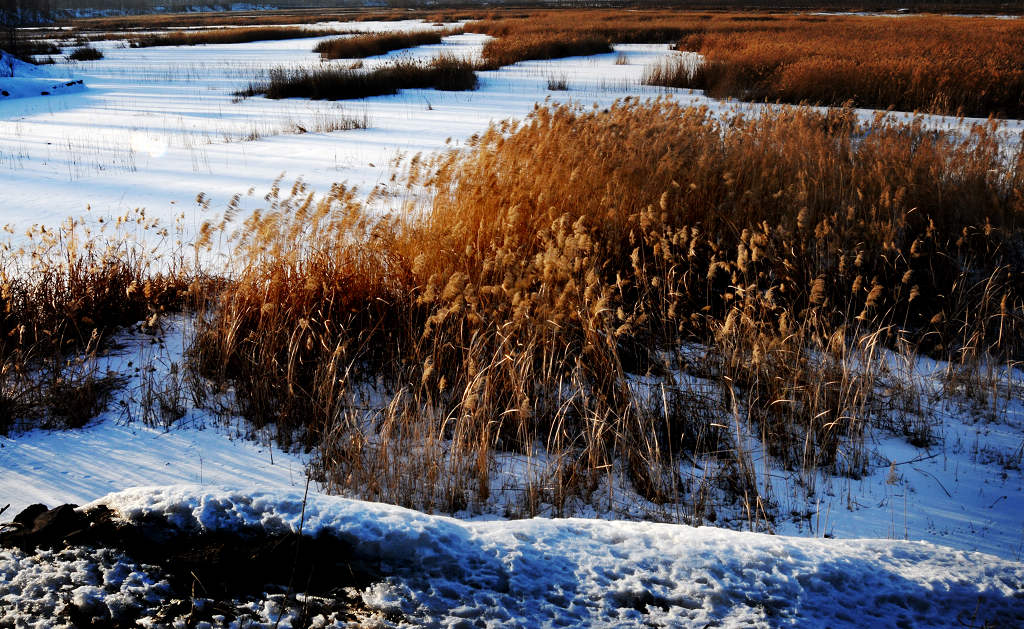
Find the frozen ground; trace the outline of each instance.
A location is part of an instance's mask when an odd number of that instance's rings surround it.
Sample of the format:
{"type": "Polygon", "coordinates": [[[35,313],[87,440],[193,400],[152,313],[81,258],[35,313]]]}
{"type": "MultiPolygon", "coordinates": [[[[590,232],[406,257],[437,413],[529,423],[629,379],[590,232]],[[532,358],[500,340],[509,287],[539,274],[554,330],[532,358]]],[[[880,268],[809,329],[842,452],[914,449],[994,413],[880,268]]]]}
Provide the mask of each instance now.
{"type": "MultiPolygon", "coordinates": [[[[505,522],[469,522],[419,513],[396,507],[314,495],[304,503],[302,493],[259,490],[233,491],[182,486],[134,489],[97,500],[133,520],[156,514],[180,527],[208,531],[257,526],[271,531],[333,534],[352,544],[357,557],[378,564],[384,579],[360,592],[367,624],[442,627],[633,626],[961,627],[966,626],[1019,626],[1024,620],[1024,565],[984,554],[966,553],[926,543],[879,540],[814,540],[668,524],[540,519],[505,522]]],[[[105,604],[114,614],[164,595],[167,585],[155,571],[114,553],[71,550],[27,555],[19,551],[0,551],[0,622],[12,624],[41,611],[54,613],[71,599],[94,607],[105,604]]],[[[263,626],[278,626],[280,598],[249,603],[263,626]]],[[[287,615],[280,626],[291,626],[293,617],[287,615]]]]}

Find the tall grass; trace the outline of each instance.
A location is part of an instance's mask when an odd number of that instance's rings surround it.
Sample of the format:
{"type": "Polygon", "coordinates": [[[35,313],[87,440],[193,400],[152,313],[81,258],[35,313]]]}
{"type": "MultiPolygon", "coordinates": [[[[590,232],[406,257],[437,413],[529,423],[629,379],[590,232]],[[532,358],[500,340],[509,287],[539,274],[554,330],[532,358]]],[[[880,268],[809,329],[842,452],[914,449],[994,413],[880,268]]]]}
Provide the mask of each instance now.
{"type": "Polygon", "coordinates": [[[477,79],[472,62],[443,53],[429,61],[403,59],[368,70],[332,67],[314,68],[275,68],[270,70],[266,80],[252,82],[246,89],[239,92],[237,96],[248,97],[261,94],[273,99],[294,97],[331,100],[350,99],[381,95],[394,94],[400,89],[427,88],[451,91],[460,91],[476,89],[477,79]]]}
{"type": "Polygon", "coordinates": [[[182,308],[196,276],[180,262],[151,255],[134,237],[151,230],[156,237],[166,237],[164,230],[140,213],[123,216],[115,222],[91,227],[82,220],[69,220],[56,229],[34,228],[15,245],[7,244],[0,251],[0,433],[37,426],[54,427],[79,427],[104,408],[117,378],[95,370],[95,359],[113,331],[143,321],[152,323],[159,314],[182,308]]]}
{"type": "Polygon", "coordinates": [[[1016,20],[930,16],[881,17],[719,12],[714,13],[656,10],[624,12],[605,10],[576,10],[572,11],[536,11],[518,15],[506,14],[466,24],[466,30],[497,37],[485,45],[482,57],[492,69],[518,61],[609,52],[611,44],[673,42],[679,50],[700,52],[707,60],[692,73],[670,64],[648,75],[649,84],[703,89],[713,96],[839,106],[851,100],[856,106],[979,116],[994,114],[1009,117],[1024,117],[1024,54],[1018,44],[1024,37],[1024,27],[1016,20]]]}
{"type": "Polygon", "coordinates": [[[103,53],[99,50],[91,46],[86,45],[77,48],[68,55],[68,60],[81,61],[89,61],[98,60],[103,58],[103,53]]]}
{"type": "Polygon", "coordinates": [[[1015,21],[934,17],[880,18],[832,18],[818,22],[791,17],[768,23],[749,23],[740,28],[716,28],[713,22],[706,31],[683,36],[677,44],[678,49],[700,52],[707,60],[693,72],[651,77],[651,84],[704,89],[711,96],[788,102],[839,105],[848,101],[861,107],[967,115],[985,117],[991,114],[1014,118],[1024,116],[1024,52],[1018,44],[1024,37],[1024,27],[1015,21]]]}
{"type": "Polygon", "coordinates": [[[620,477],[651,503],[686,503],[691,522],[709,518],[708,487],[718,487],[741,503],[752,523],[770,520],[771,504],[749,445],[755,439],[779,462],[812,478],[819,469],[857,476],[867,466],[867,439],[873,430],[895,430],[918,442],[929,439],[926,425],[892,422],[894,414],[913,414],[913,404],[883,358],[891,350],[953,356],[969,351],[1004,361],[1021,357],[1024,302],[1021,219],[1024,208],[1023,154],[1002,155],[995,124],[979,126],[960,139],[880,118],[861,125],[849,109],[820,113],[797,108],[728,121],[666,102],[629,102],[607,109],[537,108],[525,122],[496,125],[464,151],[410,166],[410,186],[425,185],[434,198],[428,212],[403,211],[377,220],[351,192],[339,186],[321,199],[300,186],[272,192],[268,209],[253,216],[237,233],[238,276],[205,317],[191,351],[192,368],[217,382],[231,383],[246,417],[318,450],[317,471],[329,487],[402,504],[451,511],[488,502],[500,452],[544,462],[519,485],[521,513],[535,513],[541,502],[568,513],[574,504],[607,501],[620,477]],[[686,478],[687,461],[700,461],[704,471],[686,478]]]}
{"type": "Polygon", "coordinates": [[[581,55],[591,55],[613,52],[608,39],[599,36],[570,34],[563,32],[540,33],[495,39],[486,43],[482,52],[485,68],[494,69],[527,60],[550,59],[581,55]]]}
{"type": "Polygon", "coordinates": [[[130,46],[136,48],[162,46],[187,46],[211,44],[228,44],[261,41],[324,37],[351,33],[351,30],[335,28],[315,28],[296,26],[218,28],[209,30],[182,30],[131,36],[127,40],[130,46]]]}
{"type": "Polygon", "coordinates": [[[319,53],[323,59],[339,59],[362,58],[384,54],[396,50],[432,44],[439,44],[444,37],[460,33],[462,29],[451,29],[440,31],[417,31],[374,33],[327,40],[318,43],[314,48],[314,52],[319,53]]]}

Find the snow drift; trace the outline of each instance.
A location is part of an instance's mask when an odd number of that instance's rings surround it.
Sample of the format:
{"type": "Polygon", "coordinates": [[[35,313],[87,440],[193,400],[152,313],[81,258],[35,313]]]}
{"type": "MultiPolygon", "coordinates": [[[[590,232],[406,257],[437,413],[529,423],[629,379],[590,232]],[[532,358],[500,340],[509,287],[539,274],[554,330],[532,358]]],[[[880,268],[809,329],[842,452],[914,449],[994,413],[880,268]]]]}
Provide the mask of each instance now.
{"type": "MultiPolygon", "coordinates": [[[[108,506],[134,522],[158,516],[183,529],[211,532],[261,527],[269,531],[333,535],[350,543],[359,557],[377,562],[386,577],[359,594],[381,624],[404,622],[428,626],[684,626],[768,624],[772,626],[915,626],[919,627],[1020,626],[1024,621],[1024,564],[916,541],[806,539],[655,523],[583,520],[460,521],[385,505],[327,496],[257,490],[247,492],[184,486],[127,490],[107,496],[86,507],[108,506]]],[[[0,552],[0,609],[10,610],[0,624],[26,620],[25,611],[55,606],[61,597],[110,597],[112,604],[157,597],[167,584],[137,567],[123,566],[101,550],[60,558],[43,550],[33,557],[14,550],[0,552]],[[107,567],[92,571],[81,568],[83,560],[107,567]]]]}
{"type": "Polygon", "coordinates": [[[79,91],[85,88],[84,81],[80,79],[60,78],[54,76],[50,69],[21,61],[4,51],[0,50],[0,101],[16,98],[50,95],[56,93],[66,93],[79,91]]]}

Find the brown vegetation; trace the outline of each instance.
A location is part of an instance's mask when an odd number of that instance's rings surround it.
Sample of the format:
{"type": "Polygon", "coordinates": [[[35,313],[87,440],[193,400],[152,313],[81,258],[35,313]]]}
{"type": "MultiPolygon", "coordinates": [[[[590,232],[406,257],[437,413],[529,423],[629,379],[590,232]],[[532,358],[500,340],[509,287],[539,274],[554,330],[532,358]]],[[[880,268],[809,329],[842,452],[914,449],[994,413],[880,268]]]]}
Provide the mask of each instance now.
{"type": "Polygon", "coordinates": [[[837,105],[849,101],[860,107],[982,116],[993,114],[1010,117],[1024,117],[1024,50],[1018,42],[1024,41],[1024,24],[1007,20],[945,17],[867,18],[832,18],[816,20],[794,16],[767,23],[748,23],[735,29],[712,25],[707,30],[681,38],[676,47],[702,53],[708,60],[690,76],[682,75],[655,84],[705,89],[710,96],[837,105]]]}
{"type": "Polygon", "coordinates": [[[439,44],[444,37],[460,33],[461,29],[446,30],[414,31],[361,34],[351,37],[333,39],[320,42],[314,48],[314,52],[319,53],[323,59],[341,59],[362,58],[384,54],[396,50],[431,44],[439,44]]]}
{"type": "Polygon", "coordinates": [[[961,140],[882,119],[861,126],[849,109],[822,113],[796,109],[723,123],[708,113],[661,102],[585,112],[564,107],[537,109],[525,123],[494,126],[465,153],[453,153],[432,164],[410,163],[410,185],[426,184],[433,193],[433,209],[374,219],[351,192],[339,186],[319,201],[301,186],[269,195],[271,206],[244,223],[237,236],[238,276],[202,323],[191,353],[192,367],[214,381],[233,384],[240,410],[259,426],[273,423],[284,441],[297,437],[319,450],[318,471],[327,486],[381,500],[450,512],[487,499],[496,451],[531,453],[542,443],[549,461],[539,477],[523,480],[521,513],[534,513],[542,501],[562,513],[573,500],[602,500],[596,489],[620,471],[652,502],[688,503],[691,522],[708,518],[710,486],[722,488],[741,502],[751,523],[769,518],[745,436],[756,435],[776,459],[811,479],[819,468],[857,476],[866,466],[865,436],[873,429],[893,430],[920,444],[930,440],[928,423],[915,415],[913,387],[891,370],[884,351],[935,353],[969,367],[987,358],[1018,361],[1024,353],[1024,284],[1021,221],[1024,209],[1024,154],[1001,155],[993,125],[978,126],[961,140]],[[682,460],[702,460],[704,476],[682,479],[677,473],[682,460]],[[367,409],[367,386],[387,396],[367,409]]]}
{"type": "Polygon", "coordinates": [[[94,231],[80,221],[68,221],[56,230],[32,229],[21,248],[4,247],[0,256],[0,434],[34,425],[57,426],[80,426],[102,410],[115,383],[113,379],[96,371],[93,360],[111,333],[124,326],[150,320],[160,313],[180,308],[192,282],[183,268],[146,255],[145,249],[117,229],[129,225],[144,230],[156,227],[139,214],[118,221],[114,229],[94,231]]]}
{"type": "Polygon", "coordinates": [[[368,70],[333,67],[315,68],[274,68],[269,71],[267,81],[255,81],[237,95],[243,97],[249,97],[261,94],[273,99],[298,97],[303,98],[332,100],[351,99],[396,93],[400,89],[429,88],[450,91],[462,91],[476,89],[477,79],[472,62],[449,55],[442,54],[427,62],[410,59],[403,59],[368,70]]]}
{"type": "Polygon", "coordinates": [[[222,28],[207,30],[177,30],[154,34],[136,35],[128,38],[129,44],[133,47],[176,46],[187,46],[209,44],[223,44],[244,43],[257,41],[311,38],[345,34],[353,32],[351,30],[332,28],[310,28],[294,26],[296,27],[252,27],[222,28]]]}
{"type": "Polygon", "coordinates": [[[540,11],[529,13],[499,13],[488,19],[468,23],[466,31],[488,34],[496,38],[485,45],[482,54],[486,65],[493,69],[525,60],[548,59],[580,55],[589,55],[612,52],[612,43],[633,43],[674,42],[692,29],[698,16],[666,12],[632,12],[589,10],[572,11],[540,11]]]}
{"type": "Polygon", "coordinates": [[[1014,117],[1024,116],[1024,50],[1017,44],[1024,39],[1024,25],[1014,20],[933,16],[879,17],[752,13],[704,13],[657,10],[627,12],[603,10],[541,11],[517,14],[501,13],[492,18],[467,24],[466,31],[487,33],[497,38],[486,45],[482,55],[491,69],[524,60],[609,52],[611,44],[673,42],[678,49],[702,53],[708,61],[692,72],[670,62],[650,78],[651,84],[704,89],[710,96],[831,105],[853,102],[856,106],[981,116],[992,114],[1014,117]]]}
{"type": "Polygon", "coordinates": [[[89,61],[98,60],[103,58],[103,53],[99,50],[91,46],[86,45],[77,48],[68,55],[68,59],[78,61],[89,61]]]}
{"type": "Polygon", "coordinates": [[[254,12],[242,11],[164,14],[133,15],[75,19],[70,22],[78,31],[95,32],[146,30],[195,27],[236,26],[271,26],[309,24],[332,21],[356,21],[382,19],[408,19],[408,13],[403,11],[389,11],[357,9],[317,9],[307,10],[260,11],[254,12]]]}

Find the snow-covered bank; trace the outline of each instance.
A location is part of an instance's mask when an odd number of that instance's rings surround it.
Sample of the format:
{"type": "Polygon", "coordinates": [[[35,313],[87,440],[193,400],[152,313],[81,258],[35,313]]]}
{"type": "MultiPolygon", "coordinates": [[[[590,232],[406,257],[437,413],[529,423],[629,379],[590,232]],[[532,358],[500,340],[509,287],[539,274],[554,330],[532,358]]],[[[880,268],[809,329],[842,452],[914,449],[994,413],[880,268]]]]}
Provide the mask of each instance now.
{"type": "Polygon", "coordinates": [[[12,99],[73,93],[85,89],[83,79],[59,78],[51,69],[26,63],[0,50],[0,102],[12,99]]]}
{"type": "MultiPolygon", "coordinates": [[[[310,536],[329,532],[353,544],[357,556],[378,561],[386,579],[360,593],[364,603],[382,625],[395,618],[419,626],[687,626],[920,627],[1017,626],[1024,622],[1024,564],[918,542],[809,539],[651,523],[539,519],[509,522],[468,522],[414,512],[397,507],[315,495],[304,502],[302,492],[238,491],[179,486],[130,490],[107,496],[90,506],[107,505],[134,521],[157,514],[182,527],[221,531],[256,525],[271,531],[302,531],[310,536]]],[[[5,552],[0,552],[0,595],[8,624],[24,619],[32,597],[49,597],[43,608],[73,597],[158,598],[166,584],[122,558],[5,552]],[[114,565],[103,571],[84,569],[82,561],[114,565]]],[[[274,624],[273,613],[264,622],[274,624]]]]}

